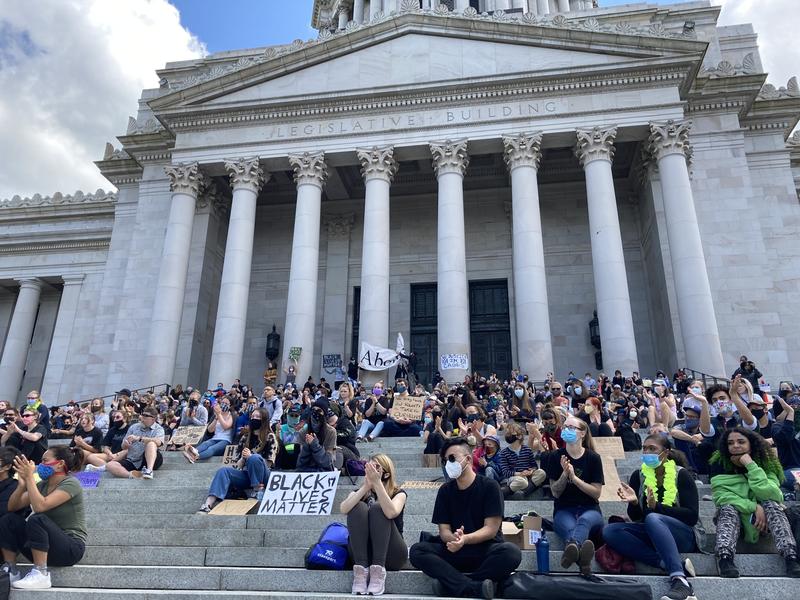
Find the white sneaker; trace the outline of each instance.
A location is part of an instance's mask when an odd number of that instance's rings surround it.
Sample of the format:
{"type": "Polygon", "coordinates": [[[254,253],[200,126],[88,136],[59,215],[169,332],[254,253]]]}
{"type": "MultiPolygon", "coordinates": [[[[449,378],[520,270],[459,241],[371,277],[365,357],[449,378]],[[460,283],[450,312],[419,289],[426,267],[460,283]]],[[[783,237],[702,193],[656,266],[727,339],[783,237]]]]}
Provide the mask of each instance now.
{"type": "Polygon", "coordinates": [[[23,578],[12,583],[12,588],[17,589],[37,590],[38,589],[47,589],[51,588],[51,581],[49,573],[43,575],[38,569],[34,568],[23,578]]]}
{"type": "Polygon", "coordinates": [[[142,478],[152,480],[153,478],[153,471],[150,469],[146,467],[142,467],[141,472],[142,478]]]}
{"type": "Polygon", "coordinates": [[[104,472],[106,469],[106,465],[96,466],[91,464],[87,464],[86,468],[85,466],[85,471],[90,472],[104,472]]]}

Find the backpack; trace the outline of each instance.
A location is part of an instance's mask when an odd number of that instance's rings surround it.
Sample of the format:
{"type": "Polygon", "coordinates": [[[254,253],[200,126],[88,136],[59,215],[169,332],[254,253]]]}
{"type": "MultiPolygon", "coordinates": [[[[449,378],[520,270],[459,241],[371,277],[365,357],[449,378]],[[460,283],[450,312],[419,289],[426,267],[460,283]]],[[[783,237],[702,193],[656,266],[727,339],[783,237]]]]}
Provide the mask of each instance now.
{"type": "Polygon", "coordinates": [[[652,600],[652,592],[649,585],[632,578],[585,576],[569,574],[558,575],[523,572],[518,571],[505,580],[501,592],[503,598],[529,600],[585,600],[589,598],[596,600],[652,600]]]}
{"type": "Polygon", "coordinates": [[[349,558],[348,546],[349,534],[346,526],[337,522],[328,525],[321,534],[317,542],[308,551],[305,556],[305,568],[310,569],[344,570],[348,566],[349,558]]]}
{"type": "Polygon", "coordinates": [[[361,460],[351,459],[346,461],[345,466],[346,474],[352,477],[365,476],[365,470],[366,460],[361,460]]]}

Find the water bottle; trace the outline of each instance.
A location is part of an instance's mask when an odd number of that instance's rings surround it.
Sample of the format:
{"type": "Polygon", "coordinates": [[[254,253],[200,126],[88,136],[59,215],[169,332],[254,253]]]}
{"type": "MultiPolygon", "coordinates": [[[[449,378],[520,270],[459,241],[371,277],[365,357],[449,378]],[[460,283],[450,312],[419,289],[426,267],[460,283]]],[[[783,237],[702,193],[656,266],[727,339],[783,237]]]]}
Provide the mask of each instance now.
{"type": "Polygon", "coordinates": [[[540,574],[548,574],[550,571],[549,552],[550,546],[546,535],[544,531],[542,531],[542,535],[536,546],[537,569],[540,574]]]}

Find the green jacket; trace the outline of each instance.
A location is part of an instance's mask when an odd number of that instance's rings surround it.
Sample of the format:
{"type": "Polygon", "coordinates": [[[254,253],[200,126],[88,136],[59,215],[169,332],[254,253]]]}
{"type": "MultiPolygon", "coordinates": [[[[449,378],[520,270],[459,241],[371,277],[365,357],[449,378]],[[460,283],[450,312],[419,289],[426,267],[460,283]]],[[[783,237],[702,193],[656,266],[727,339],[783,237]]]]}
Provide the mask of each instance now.
{"type": "Polygon", "coordinates": [[[778,479],[775,475],[767,473],[753,461],[747,466],[746,474],[723,474],[712,477],[711,481],[713,501],[717,506],[730,505],[737,509],[741,517],[742,523],[744,540],[749,543],[755,543],[759,537],[759,531],[751,522],[751,518],[756,509],[757,504],[764,501],[771,500],[782,503],[783,497],[778,479]]]}

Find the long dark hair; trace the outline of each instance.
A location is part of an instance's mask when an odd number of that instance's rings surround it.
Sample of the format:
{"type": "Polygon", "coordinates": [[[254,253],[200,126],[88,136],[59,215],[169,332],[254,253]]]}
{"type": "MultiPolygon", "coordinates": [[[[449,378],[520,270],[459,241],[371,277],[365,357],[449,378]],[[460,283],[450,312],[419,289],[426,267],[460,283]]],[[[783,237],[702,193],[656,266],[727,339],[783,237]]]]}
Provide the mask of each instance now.
{"type": "Polygon", "coordinates": [[[71,448],[67,446],[57,446],[49,449],[49,451],[53,453],[54,458],[65,463],[68,472],[75,472],[81,470],[83,459],[83,455],[80,448],[71,448]]]}
{"type": "Polygon", "coordinates": [[[316,430],[313,426],[314,419],[309,425],[309,431],[317,436],[319,443],[324,447],[329,432],[327,426],[327,420],[324,408],[315,405],[311,407],[312,415],[316,415],[318,424],[316,430]]]}
{"type": "Polygon", "coordinates": [[[669,437],[666,435],[658,433],[648,435],[645,439],[645,443],[649,440],[654,440],[662,449],[667,451],[667,460],[673,460],[679,467],[688,468],[688,462],[685,454],[674,447],[669,437]]]}
{"type": "Polygon", "coordinates": [[[737,433],[747,438],[750,444],[750,455],[754,462],[766,472],[775,475],[780,483],[785,479],[783,468],[764,438],[756,432],[738,426],[724,432],[719,441],[718,448],[709,460],[710,463],[719,463],[726,473],[735,473],[737,468],[731,460],[731,456],[728,447],[728,439],[732,433],[737,433]]]}

